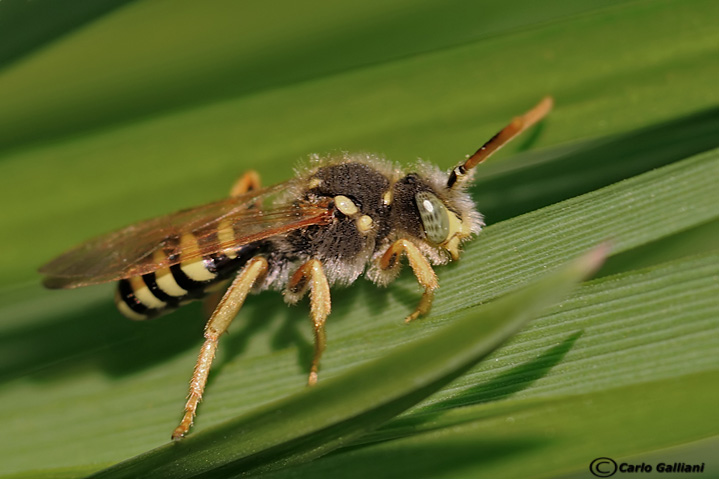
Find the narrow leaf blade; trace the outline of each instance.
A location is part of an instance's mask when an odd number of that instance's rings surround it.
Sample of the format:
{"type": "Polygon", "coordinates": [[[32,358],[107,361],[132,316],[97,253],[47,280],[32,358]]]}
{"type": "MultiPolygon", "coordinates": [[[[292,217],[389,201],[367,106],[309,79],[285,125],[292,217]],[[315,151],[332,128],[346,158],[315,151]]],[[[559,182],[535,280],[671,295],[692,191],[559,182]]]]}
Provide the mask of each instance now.
{"type": "Polygon", "coordinates": [[[435,392],[487,356],[546,307],[564,297],[577,283],[597,269],[607,254],[607,246],[602,246],[557,271],[522,289],[487,305],[467,310],[449,325],[430,336],[408,344],[379,359],[311,389],[176,443],[164,446],[100,472],[92,477],[101,478],[146,477],[168,478],[195,477],[228,477],[239,472],[262,471],[304,462],[322,455],[375,428],[435,392]],[[345,396],[344,401],[338,401],[337,396],[345,396]]]}

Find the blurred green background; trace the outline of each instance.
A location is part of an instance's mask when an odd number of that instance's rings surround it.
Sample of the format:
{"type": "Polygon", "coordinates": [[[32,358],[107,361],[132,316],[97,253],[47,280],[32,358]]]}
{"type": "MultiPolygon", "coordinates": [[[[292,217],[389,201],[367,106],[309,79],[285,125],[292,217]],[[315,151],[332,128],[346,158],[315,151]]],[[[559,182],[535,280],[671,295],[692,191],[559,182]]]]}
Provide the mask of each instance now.
{"type": "MultiPolygon", "coordinates": [[[[306,154],[339,151],[375,152],[408,166],[419,156],[448,169],[542,96],[552,95],[557,105],[548,120],[483,165],[472,193],[490,226],[455,267],[438,269],[441,285],[434,315],[409,329],[399,323],[418,296],[416,286],[407,274],[386,291],[362,281],[336,293],[322,377],[330,377],[432,331],[460,309],[490,300],[523,283],[527,263],[541,270],[543,262],[596,240],[616,237],[618,246],[599,276],[571,299],[599,316],[568,319],[550,312],[492,358],[427,404],[453,400],[443,409],[476,411],[438,425],[432,437],[408,417],[416,436],[348,449],[276,475],[347,474],[395,477],[405,471],[436,476],[550,477],[585,470],[593,457],[609,455],[632,457],[671,447],[690,447],[684,456],[708,462],[706,440],[718,435],[719,413],[703,399],[717,396],[718,284],[719,195],[716,188],[719,133],[719,3],[698,0],[534,2],[518,1],[275,2],[259,6],[244,2],[7,0],[0,2],[0,292],[0,420],[4,425],[0,474],[76,478],[163,444],[177,421],[202,330],[201,310],[195,305],[151,323],[130,323],[113,310],[111,285],[70,291],[43,291],[36,268],[81,240],[139,220],[223,197],[236,177],[249,167],[259,171],[266,185],[287,179],[306,154]],[[625,189],[601,189],[660,168],[639,182],[653,201],[625,189]],[[589,223],[586,209],[600,198],[603,213],[589,223]],[[633,224],[643,228],[635,241],[625,234],[633,224]],[[507,405],[531,412],[526,417],[502,410],[507,405]],[[645,412],[630,415],[621,405],[634,404],[645,412]]],[[[288,310],[276,292],[252,298],[223,344],[197,427],[202,429],[301,388],[312,346],[305,304],[288,310]]]]}

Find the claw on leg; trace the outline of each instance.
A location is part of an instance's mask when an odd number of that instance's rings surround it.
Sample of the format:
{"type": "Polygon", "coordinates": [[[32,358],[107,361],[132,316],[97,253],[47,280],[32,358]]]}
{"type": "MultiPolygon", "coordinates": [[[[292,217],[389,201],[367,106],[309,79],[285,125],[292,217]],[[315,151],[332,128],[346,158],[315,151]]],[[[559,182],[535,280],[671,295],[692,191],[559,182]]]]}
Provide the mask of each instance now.
{"type": "Polygon", "coordinates": [[[421,316],[428,314],[431,308],[432,302],[434,298],[434,292],[430,290],[426,290],[423,294],[418,305],[415,310],[409,315],[404,319],[405,323],[409,323],[414,320],[421,316]]]}
{"type": "Polygon", "coordinates": [[[267,260],[262,257],[256,257],[249,260],[228,288],[208,322],[205,328],[205,340],[199,355],[190,384],[190,388],[183,418],[171,436],[173,440],[177,440],[185,436],[191,427],[204,391],[211,366],[217,349],[219,337],[227,330],[232,321],[239,311],[245,299],[255,283],[265,274],[268,268],[267,260]]]}
{"type": "Polygon", "coordinates": [[[380,268],[387,270],[398,268],[401,255],[405,254],[416,278],[420,284],[425,290],[416,309],[404,319],[408,323],[423,315],[427,314],[430,310],[434,295],[434,290],[439,287],[436,275],[428,261],[418,248],[411,241],[404,239],[399,239],[390,246],[380,259],[379,264],[380,268]]]}
{"type": "Polygon", "coordinates": [[[185,436],[191,427],[196,413],[196,410],[202,398],[202,394],[209,374],[210,367],[215,355],[218,344],[218,337],[210,336],[206,334],[206,339],[199,355],[190,384],[190,390],[185,407],[185,411],[182,419],[180,423],[173,432],[171,436],[173,440],[177,440],[185,436]]]}

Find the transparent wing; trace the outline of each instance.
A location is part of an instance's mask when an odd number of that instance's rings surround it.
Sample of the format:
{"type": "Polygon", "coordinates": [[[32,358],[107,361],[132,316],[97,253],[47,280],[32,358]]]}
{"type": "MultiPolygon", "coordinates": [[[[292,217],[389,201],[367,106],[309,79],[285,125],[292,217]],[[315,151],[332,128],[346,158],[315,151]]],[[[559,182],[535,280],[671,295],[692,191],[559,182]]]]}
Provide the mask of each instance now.
{"type": "Polygon", "coordinates": [[[51,288],[71,288],[112,281],[145,274],[183,262],[199,259],[204,256],[229,251],[240,246],[311,225],[324,224],[330,221],[332,213],[326,205],[294,205],[272,208],[262,207],[270,198],[292,186],[296,179],[245,195],[234,197],[141,222],[90,240],[65,253],[41,267],[38,271],[45,275],[44,286],[51,288]]]}

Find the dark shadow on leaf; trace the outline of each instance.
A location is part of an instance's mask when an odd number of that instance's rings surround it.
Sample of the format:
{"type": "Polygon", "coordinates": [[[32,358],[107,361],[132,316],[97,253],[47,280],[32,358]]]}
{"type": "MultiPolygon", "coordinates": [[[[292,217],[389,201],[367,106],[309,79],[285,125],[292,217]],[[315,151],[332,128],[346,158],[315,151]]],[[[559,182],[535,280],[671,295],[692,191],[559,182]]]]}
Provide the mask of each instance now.
{"type": "MultiPolygon", "coordinates": [[[[488,382],[470,388],[451,398],[422,408],[402,417],[394,419],[375,431],[361,438],[354,444],[342,449],[356,449],[365,447],[369,445],[415,435],[419,433],[463,423],[464,419],[452,420],[451,424],[442,420],[444,413],[449,410],[504,399],[531,386],[537,380],[547,375],[552,368],[559,364],[584,331],[577,331],[559,344],[551,348],[534,360],[527,362],[499,375],[488,382]],[[432,425],[436,421],[438,426],[432,425]]],[[[486,416],[474,414],[469,420],[474,421],[491,418],[493,415],[486,416]]],[[[522,409],[526,406],[518,405],[518,409],[522,409]]]]}
{"type": "Polygon", "coordinates": [[[0,376],[3,380],[31,374],[33,378],[57,379],[77,367],[97,366],[111,375],[125,375],[171,358],[195,344],[202,336],[202,320],[198,321],[198,310],[190,306],[172,314],[150,321],[133,322],[122,317],[112,302],[108,301],[87,307],[83,312],[74,311],[60,315],[53,321],[5,332],[0,338],[0,347],[4,358],[0,365],[0,376]]]}
{"type": "MultiPolygon", "coordinates": [[[[358,289],[363,293],[363,297],[369,297],[370,294],[373,300],[365,302],[367,304],[373,317],[377,315],[381,315],[387,308],[389,304],[389,287],[380,287],[364,279],[360,284],[358,289]]],[[[390,288],[395,286],[393,283],[390,288]]]]}
{"type": "Polygon", "coordinates": [[[87,25],[133,1],[131,0],[73,0],[72,4],[63,1],[41,2],[0,2],[0,70],[25,57],[63,36],[71,34],[87,25]]]}
{"type": "MultiPolygon", "coordinates": [[[[27,375],[36,380],[58,380],[79,368],[96,367],[111,376],[125,376],[170,360],[190,350],[199,353],[206,318],[199,301],[166,315],[147,321],[132,321],[125,318],[118,312],[108,293],[108,300],[68,312],[59,311],[53,320],[30,324],[3,332],[0,339],[0,382],[27,375]]],[[[245,351],[251,338],[268,330],[273,331],[270,348],[275,351],[295,346],[298,351],[298,364],[308,372],[313,354],[312,330],[307,299],[294,306],[288,306],[277,292],[264,292],[257,295],[251,295],[226,334],[221,338],[218,357],[213,366],[210,383],[226,365],[245,351]]],[[[386,298],[390,290],[383,288],[379,289],[369,282],[359,282],[347,288],[332,289],[333,311],[327,322],[341,321],[367,293],[386,298]]]]}
{"type": "Polygon", "coordinates": [[[412,313],[419,304],[423,291],[412,274],[411,269],[405,264],[401,275],[406,275],[413,280],[409,282],[405,281],[401,283],[394,283],[389,286],[388,291],[389,297],[402,304],[406,311],[403,316],[397,318],[397,320],[402,321],[406,315],[412,313]]]}
{"type": "MultiPolygon", "coordinates": [[[[242,354],[246,349],[249,341],[254,335],[272,328],[279,318],[283,318],[288,315],[286,305],[279,294],[272,292],[267,292],[260,295],[254,295],[250,296],[238,315],[229,327],[228,332],[221,338],[219,349],[221,356],[220,360],[216,360],[212,367],[215,372],[219,371],[223,366],[242,354]]],[[[278,349],[282,347],[272,343],[273,349],[278,349]]]]}
{"type": "Polygon", "coordinates": [[[573,346],[577,339],[582,335],[584,331],[578,331],[557,345],[549,349],[535,359],[513,368],[499,375],[488,382],[476,385],[449,399],[436,403],[424,410],[426,411],[443,410],[504,399],[531,386],[535,382],[548,374],[556,365],[560,363],[573,346]]]}
{"type": "MultiPolygon", "coordinates": [[[[270,343],[271,349],[275,351],[293,347],[297,349],[297,362],[308,375],[314,352],[314,343],[310,316],[309,301],[307,296],[296,305],[286,305],[281,294],[274,292],[263,292],[262,295],[248,297],[248,303],[233,322],[228,333],[221,340],[219,351],[220,357],[215,360],[208,384],[211,384],[213,377],[217,377],[225,366],[244,352],[251,337],[263,331],[274,328],[270,343]]],[[[326,321],[331,322],[340,321],[351,312],[361,293],[356,284],[348,288],[333,288],[332,293],[332,312],[326,321]]],[[[328,336],[328,344],[333,339],[328,336]]]]}
{"type": "MultiPolygon", "coordinates": [[[[314,340],[312,324],[310,316],[310,300],[306,297],[296,305],[286,306],[288,313],[282,326],[273,337],[272,342],[273,349],[279,350],[292,346],[297,348],[297,361],[304,373],[309,374],[311,363],[314,356],[314,340]]],[[[332,311],[327,320],[329,332],[327,338],[328,347],[331,347],[333,340],[331,333],[331,324],[340,322],[351,313],[363,293],[359,284],[356,283],[348,287],[336,287],[331,289],[332,311]]]]}
{"type": "Polygon", "coordinates": [[[371,477],[375,478],[396,477],[397,467],[387,472],[387,465],[400,463],[403,477],[462,477],[462,471],[471,466],[482,464],[488,467],[497,463],[505,463],[515,457],[521,457],[529,451],[547,447],[552,443],[545,438],[530,438],[512,439],[502,438],[478,440],[474,437],[455,436],[422,443],[400,443],[396,445],[389,443],[357,450],[339,449],[324,457],[309,463],[274,472],[273,477],[333,477],[339,469],[343,472],[341,476],[346,479],[371,477]]]}
{"type": "Polygon", "coordinates": [[[605,263],[594,277],[599,278],[636,270],[706,252],[716,250],[719,246],[719,220],[714,220],[674,234],[610,256],[605,263]]]}
{"type": "Polygon", "coordinates": [[[518,150],[521,151],[525,151],[531,149],[534,144],[539,140],[543,132],[546,128],[547,123],[548,119],[545,118],[532,128],[521,136],[518,150]]]}
{"type": "MultiPolygon", "coordinates": [[[[34,324],[4,332],[0,337],[0,381],[28,375],[36,380],[58,380],[79,368],[96,367],[111,376],[124,376],[162,363],[190,350],[199,352],[203,337],[203,330],[206,319],[199,303],[186,306],[168,315],[146,321],[130,321],[122,316],[111,301],[89,306],[83,310],[58,315],[53,321],[34,324]]],[[[221,355],[214,368],[211,377],[227,362],[244,351],[250,338],[266,329],[275,318],[285,315],[289,318],[288,322],[296,322],[298,308],[289,309],[278,294],[266,293],[248,298],[252,306],[240,312],[230,329],[231,333],[221,339],[220,348],[221,355]]],[[[274,349],[297,343],[302,350],[306,341],[302,336],[290,336],[286,342],[273,344],[274,349]]],[[[308,332],[310,327],[307,319],[308,332]]]]}

